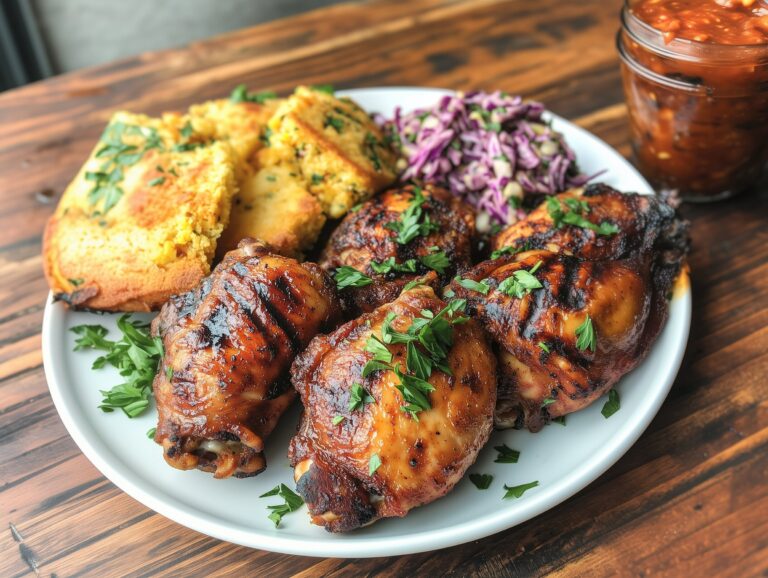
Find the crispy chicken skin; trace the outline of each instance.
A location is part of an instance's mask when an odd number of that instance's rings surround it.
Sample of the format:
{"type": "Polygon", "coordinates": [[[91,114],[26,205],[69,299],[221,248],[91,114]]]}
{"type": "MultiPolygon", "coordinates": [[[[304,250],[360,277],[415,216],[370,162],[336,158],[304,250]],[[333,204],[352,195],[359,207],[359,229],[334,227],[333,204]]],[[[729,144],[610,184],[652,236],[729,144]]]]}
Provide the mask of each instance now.
{"type": "Polygon", "coordinates": [[[471,266],[475,232],[474,213],[470,207],[442,188],[430,185],[420,187],[426,200],[422,206],[424,213],[440,228],[425,236],[418,236],[405,245],[397,243],[397,232],[387,228],[388,224],[399,221],[413,199],[414,184],[398,189],[392,189],[363,204],[359,209],[348,214],[331,235],[320,260],[320,265],[331,273],[337,268],[344,265],[355,268],[373,279],[374,283],[365,287],[344,289],[340,294],[351,313],[368,312],[395,299],[407,283],[425,274],[426,281],[437,289],[442,281],[471,266]],[[399,265],[411,258],[417,261],[417,273],[391,272],[379,275],[371,268],[371,262],[383,262],[392,257],[399,265]],[[432,254],[434,246],[445,252],[452,264],[442,275],[438,275],[420,262],[419,258],[432,254]]]}
{"type": "MultiPolygon", "coordinates": [[[[396,300],[340,327],[334,333],[316,337],[305,352],[296,359],[292,371],[292,379],[305,407],[299,431],[291,443],[289,453],[298,491],[307,503],[312,521],[332,532],[349,531],[384,517],[404,516],[413,508],[440,498],[451,490],[474,460],[491,433],[496,395],[496,360],[482,330],[474,320],[454,325],[453,344],[447,360],[452,376],[435,369],[428,381],[436,388],[429,396],[432,408],[418,412],[418,422],[401,409],[404,399],[395,385],[400,382],[391,370],[376,371],[363,379],[362,369],[373,356],[364,349],[370,335],[380,335],[383,322],[390,312],[397,314],[392,326],[397,331],[405,331],[423,309],[438,313],[447,304],[436,297],[431,287],[421,286],[405,292],[396,300]],[[353,383],[360,383],[375,400],[354,410],[349,409],[353,383]],[[368,471],[373,454],[379,456],[381,464],[372,475],[368,471]],[[335,416],[344,416],[337,424],[333,423],[335,416]]],[[[405,366],[406,346],[394,343],[388,347],[394,356],[393,363],[405,366]]]]}
{"type": "Polygon", "coordinates": [[[465,274],[465,278],[482,282],[490,288],[487,295],[453,281],[450,287],[458,297],[467,299],[469,312],[477,317],[496,343],[500,362],[499,398],[495,418],[496,427],[525,427],[536,432],[551,419],[584,408],[606,392],[624,375],[640,363],[657,337],[668,316],[668,296],[688,251],[687,224],[675,216],[674,210],[651,198],[647,203],[628,194],[628,205],[647,208],[636,216],[641,225],[624,216],[614,216],[613,210],[623,206],[610,191],[605,197],[608,209],[600,204],[596,195],[590,199],[593,214],[626,227],[614,236],[627,238],[614,244],[608,253],[626,255],[624,259],[587,260],[567,253],[596,256],[601,251],[588,246],[588,232],[569,224],[549,235],[543,225],[529,239],[550,239],[560,248],[569,247],[571,251],[559,253],[543,250],[528,251],[483,262],[465,274]],[[499,291],[498,285],[521,269],[529,271],[540,261],[535,277],[543,285],[520,298],[499,291]],[[595,350],[577,346],[577,330],[586,320],[589,315],[595,332],[595,350]]]}
{"type": "Polygon", "coordinates": [[[159,415],[155,441],[162,445],[167,463],[179,469],[198,469],[214,473],[216,478],[253,476],[265,469],[264,442],[296,395],[290,384],[288,370],[295,357],[319,331],[332,329],[341,315],[332,280],[317,266],[273,254],[267,245],[245,238],[237,249],[228,253],[210,276],[195,290],[172,298],[153,322],[152,331],[163,338],[165,354],[153,384],[159,415]]]}
{"type": "Polygon", "coordinates": [[[604,184],[592,184],[583,189],[576,189],[554,196],[559,200],[573,198],[586,202],[590,209],[585,218],[596,225],[606,221],[619,227],[619,232],[612,235],[599,235],[589,229],[566,225],[555,229],[545,201],[531,212],[526,218],[501,231],[492,239],[492,249],[497,250],[509,247],[549,250],[574,255],[583,259],[622,259],[658,248],[660,242],[671,243],[682,243],[687,239],[687,227],[682,227],[674,209],[654,196],[620,192],[604,184]]]}

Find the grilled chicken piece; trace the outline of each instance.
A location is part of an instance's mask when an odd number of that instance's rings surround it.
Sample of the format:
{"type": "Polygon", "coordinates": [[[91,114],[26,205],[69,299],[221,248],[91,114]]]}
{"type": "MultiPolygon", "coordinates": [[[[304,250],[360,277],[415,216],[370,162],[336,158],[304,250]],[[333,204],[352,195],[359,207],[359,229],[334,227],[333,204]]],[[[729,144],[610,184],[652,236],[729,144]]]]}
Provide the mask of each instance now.
{"type": "Polygon", "coordinates": [[[195,290],[175,297],[165,305],[152,325],[153,333],[162,337],[166,354],[153,384],[159,415],[155,441],[163,446],[166,462],[177,469],[198,469],[214,473],[215,478],[254,476],[265,469],[264,442],[296,395],[290,384],[288,370],[295,357],[318,332],[334,327],[341,313],[332,282],[318,266],[273,254],[267,246],[248,238],[235,250],[228,253],[210,276],[195,290]]]}
{"type": "Polygon", "coordinates": [[[546,201],[530,212],[527,217],[497,234],[492,241],[492,249],[497,250],[508,248],[543,249],[573,255],[585,259],[621,259],[659,248],[660,241],[673,247],[687,242],[687,226],[677,217],[674,209],[654,196],[620,192],[604,184],[592,184],[583,189],[576,189],[551,197],[554,201],[546,201]],[[618,233],[602,235],[590,229],[566,224],[555,228],[548,204],[560,207],[564,212],[572,212],[572,208],[567,205],[577,200],[587,207],[576,207],[583,218],[595,225],[606,223],[618,227],[618,233]]]}
{"type": "MultiPolygon", "coordinates": [[[[640,363],[657,337],[668,316],[668,296],[688,251],[687,224],[673,215],[670,219],[646,221],[642,227],[628,221],[623,224],[644,239],[642,243],[625,235],[628,257],[624,259],[586,260],[564,253],[534,250],[483,262],[466,274],[464,278],[480,282],[489,288],[486,295],[464,282],[455,279],[451,286],[456,296],[467,299],[469,312],[477,316],[498,347],[500,363],[499,399],[495,417],[496,427],[525,427],[536,432],[551,419],[584,408],[606,392],[624,375],[640,363]],[[520,270],[531,271],[541,288],[514,291],[512,279],[525,278],[530,288],[535,286],[525,274],[514,275],[520,270]],[[588,318],[594,331],[594,351],[589,338],[588,318]],[[649,230],[662,223],[662,227],[649,230]]],[[[567,240],[587,238],[573,226],[567,225],[550,237],[565,246],[567,240]]],[[[597,253],[582,243],[576,252],[581,255],[597,253]]],[[[647,206],[657,206],[659,214],[667,211],[661,203],[650,201],[647,206]]],[[[592,213],[600,214],[596,204],[592,213]]],[[[616,200],[610,193],[609,203],[616,200]]]]}
{"type": "Polygon", "coordinates": [[[331,273],[338,267],[349,266],[372,278],[374,283],[360,288],[349,287],[341,290],[341,296],[351,313],[369,312],[381,305],[395,299],[406,284],[423,275],[427,283],[437,289],[442,281],[471,266],[475,233],[474,212],[470,207],[444,189],[430,185],[419,187],[409,185],[399,189],[392,189],[365,203],[356,211],[349,213],[332,234],[319,264],[331,273]],[[393,271],[378,274],[371,263],[384,263],[389,259],[402,266],[411,260],[416,272],[393,271]],[[426,222],[434,224],[430,231],[424,226],[424,233],[410,239],[392,228],[399,223],[410,223],[412,228],[426,222]],[[436,272],[421,261],[426,258],[427,262],[443,251],[451,263],[444,268],[439,267],[436,272]],[[423,196],[420,219],[414,212],[414,194],[420,191],[423,196]],[[397,239],[409,241],[403,245],[397,239]]]}
{"type": "MultiPolygon", "coordinates": [[[[298,357],[292,369],[293,383],[300,395],[305,408],[299,431],[292,441],[289,454],[298,490],[308,505],[312,521],[332,532],[348,531],[385,517],[404,516],[414,507],[428,503],[448,493],[471,465],[491,433],[496,393],[496,359],[477,322],[464,318],[465,322],[453,325],[452,341],[446,363],[452,375],[435,368],[427,381],[436,389],[427,395],[432,407],[419,412],[416,420],[403,410],[404,397],[398,389],[399,379],[393,371],[383,369],[362,378],[363,368],[374,355],[365,349],[371,335],[380,336],[388,315],[394,315],[392,329],[404,333],[425,309],[437,315],[446,305],[429,287],[422,286],[404,292],[397,300],[340,327],[333,333],[315,338],[305,352],[298,357]],[[360,402],[356,409],[349,409],[355,388],[353,384],[360,384],[374,399],[370,403],[360,402]]],[[[406,346],[399,343],[386,346],[393,355],[392,364],[406,370],[406,346]]]]}

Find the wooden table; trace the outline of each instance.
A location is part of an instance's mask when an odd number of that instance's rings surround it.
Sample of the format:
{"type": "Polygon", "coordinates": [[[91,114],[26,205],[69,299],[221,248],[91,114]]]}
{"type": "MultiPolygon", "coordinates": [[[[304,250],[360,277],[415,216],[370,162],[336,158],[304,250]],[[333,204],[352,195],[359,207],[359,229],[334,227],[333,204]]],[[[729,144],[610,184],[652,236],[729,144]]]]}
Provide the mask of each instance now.
{"type": "Polygon", "coordinates": [[[37,568],[42,575],[255,575],[259,576],[349,574],[521,576],[525,575],[754,576],[768,573],[768,225],[765,190],[714,206],[684,207],[693,224],[692,283],[694,295],[693,328],[684,365],[666,403],[645,434],[620,462],[580,494],[528,523],[483,540],[437,552],[387,559],[313,559],[246,549],[199,535],[152,512],[110,484],[84,457],[67,434],[51,402],[42,369],[40,330],[47,288],[41,272],[40,234],[59,194],[85,158],[113,109],[123,108],[152,114],[227,94],[238,83],[286,92],[299,83],[332,83],[339,88],[390,85],[501,89],[539,99],[628,154],[627,124],[614,45],[619,0],[539,1],[412,0],[340,5],[201,42],[179,50],[145,54],[129,60],[71,74],[0,95],[0,395],[0,509],[4,529],[0,535],[0,576],[22,576],[37,568]]]}

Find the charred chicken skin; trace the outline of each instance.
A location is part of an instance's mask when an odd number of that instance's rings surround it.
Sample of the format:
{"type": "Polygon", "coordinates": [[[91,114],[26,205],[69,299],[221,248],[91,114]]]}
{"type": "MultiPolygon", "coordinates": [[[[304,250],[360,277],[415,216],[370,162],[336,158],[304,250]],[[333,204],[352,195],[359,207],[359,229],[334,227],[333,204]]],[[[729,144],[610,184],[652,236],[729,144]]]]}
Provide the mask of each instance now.
{"type": "Polygon", "coordinates": [[[159,415],[155,441],[162,445],[167,463],[178,469],[198,469],[214,473],[216,478],[253,476],[265,469],[264,442],[296,395],[290,384],[288,370],[295,357],[319,331],[333,328],[341,314],[331,279],[317,266],[272,254],[267,246],[251,239],[240,241],[239,248],[228,253],[210,276],[195,290],[175,297],[165,305],[152,325],[153,333],[163,339],[164,357],[153,384],[159,415]]]}
{"type": "Polygon", "coordinates": [[[403,516],[412,508],[431,502],[449,492],[473,462],[491,433],[496,395],[496,359],[478,323],[457,312],[447,313],[447,304],[436,297],[430,286],[422,286],[406,291],[394,301],[343,325],[329,335],[317,336],[293,365],[293,382],[305,407],[299,430],[288,450],[298,491],[308,505],[312,521],[332,532],[348,531],[384,517],[403,516]],[[447,353],[440,370],[433,366],[424,395],[428,405],[421,404],[421,411],[414,406],[413,385],[407,376],[413,368],[408,351],[413,345],[400,342],[385,343],[387,333],[403,336],[427,324],[429,333],[445,335],[446,319],[452,331],[445,345],[447,353]],[[368,372],[369,364],[388,359],[385,366],[368,372]]]}
{"type": "Polygon", "coordinates": [[[621,259],[651,251],[663,249],[662,244],[668,244],[674,249],[679,245],[687,243],[687,226],[678,218],[674,209],[654,196],[620,192],[604,184],[592,184],[583,189],[576,189],[551,197],[529,213],[527,217],[502,231],[492,240],[492,249],[497,251],[511,248],[524,249],[543,249],[563,253],[590,260],[621,259]],[[587,221],[593,227],[575,226],[568,221],[587,221]]]}
{"type": "Polygon", "coordinates": [[[349,213],[332,234],[320,260],[320,265],[332,274],[341,267],[351,267],[374,280],[366,286],[343,288],[340,293],[350,313],[370,312],[380,305],[393,301],[407,283],[423,275],[428,283],[437,289],[443,281],[471,266],[475,233],[474,212],[469,206],[440,187],[408,185],[402,188],[390,190],[365,203],[357,210],[349,213]]]}
{"type": "Polygon", "coordinates": [[[582,409],[609,390],[621,377],[640,363],[663,327],[668,314],[668,297],[688,250],[687,224],[676,217],[673,209],[651,198],[628,195],[625,204],[610,191],[603,193],[594,188],[585,198],[591,204],[588,214],[597,224],[607,220],[624,228],[612,234],[618,238],[594,247],[589,244],[593,231],[570,223],[546,229],[543,215],[532,213],[533,223],[519,222],[512,246],[541,245],[562,251],[535,250],[506,255],[481,263],[450,285],[456,296],[468,300],[468,311],[477,317],[497,345],[500,364],[500,380],[495,422],[497,427],[525,427],[536,432],[551,419],[582,409]],[[625,206],[636,207],[638,224],[622,211],[625,206]],[[619,256],[623,258],[589,259],[585,257],[619,256]]]}

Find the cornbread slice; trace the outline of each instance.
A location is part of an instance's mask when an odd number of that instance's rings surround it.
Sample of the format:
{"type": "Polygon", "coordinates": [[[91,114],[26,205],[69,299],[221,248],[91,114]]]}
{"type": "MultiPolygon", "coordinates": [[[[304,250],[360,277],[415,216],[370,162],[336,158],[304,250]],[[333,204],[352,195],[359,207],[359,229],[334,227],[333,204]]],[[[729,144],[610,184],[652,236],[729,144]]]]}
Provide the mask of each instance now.
{"type": "Polygon", "coordinates": [[[367,113],[349,98],[338,98],[328,93],[299,86],[293,94],[280,104],[268,124],[271,131],[270,144],[285,159],[296,159],[301,174],[308,184],[310,192],[318,198],[326,214],[334,218],[341,217],[351,208],[393,182],[396,176],[394,153],[385,145],[382,133],[367,113]]]}
{"type": "Polygon", "coordinates": [[[207,141],[193,130],[188,119],[179,115],[166,115],[161,119],[119,111],[114,115],[101,139],[80,171],[64,193],[56,211],[47,224],[44,236],[44,270],[49,283],[57,297],[79,307],[105,310],[146,311],[159,308],[172,294],[190,290],[209,272],[217,240],[228,221],[231,201],[236,189],[232,151],[227,143],[207,141]]]}
{"type": "Polygon", "coordinates": [[[280,104],[280,99],[267,99],[263,103],[249,102],[235,102],[229,99],[220,99],[193,105],[189,108],[188,115],[195,132],[207,139],[225,141],[230,144],[235,155],[236,170],[239,176],[256,162],[256,153],[267,143],[266,130],[268,121],[280,104]]]}
{"type": "Polygon", "coordinates": [[[319,202],[307,189],[305,181],[300,177],[296,164],[292,159],[280,160],[270,148],[258,152],[258,170],[249,174],[240,182],[240,189],[233,202],[230,222],[223,234],[219,244],[218,254],[223,255],[226,251],[236,248],[239,241],[247,236],[269,243],[277,254],[293,257],[300,257],[313,246],[322,229],[326,219],[319,202]]]}

